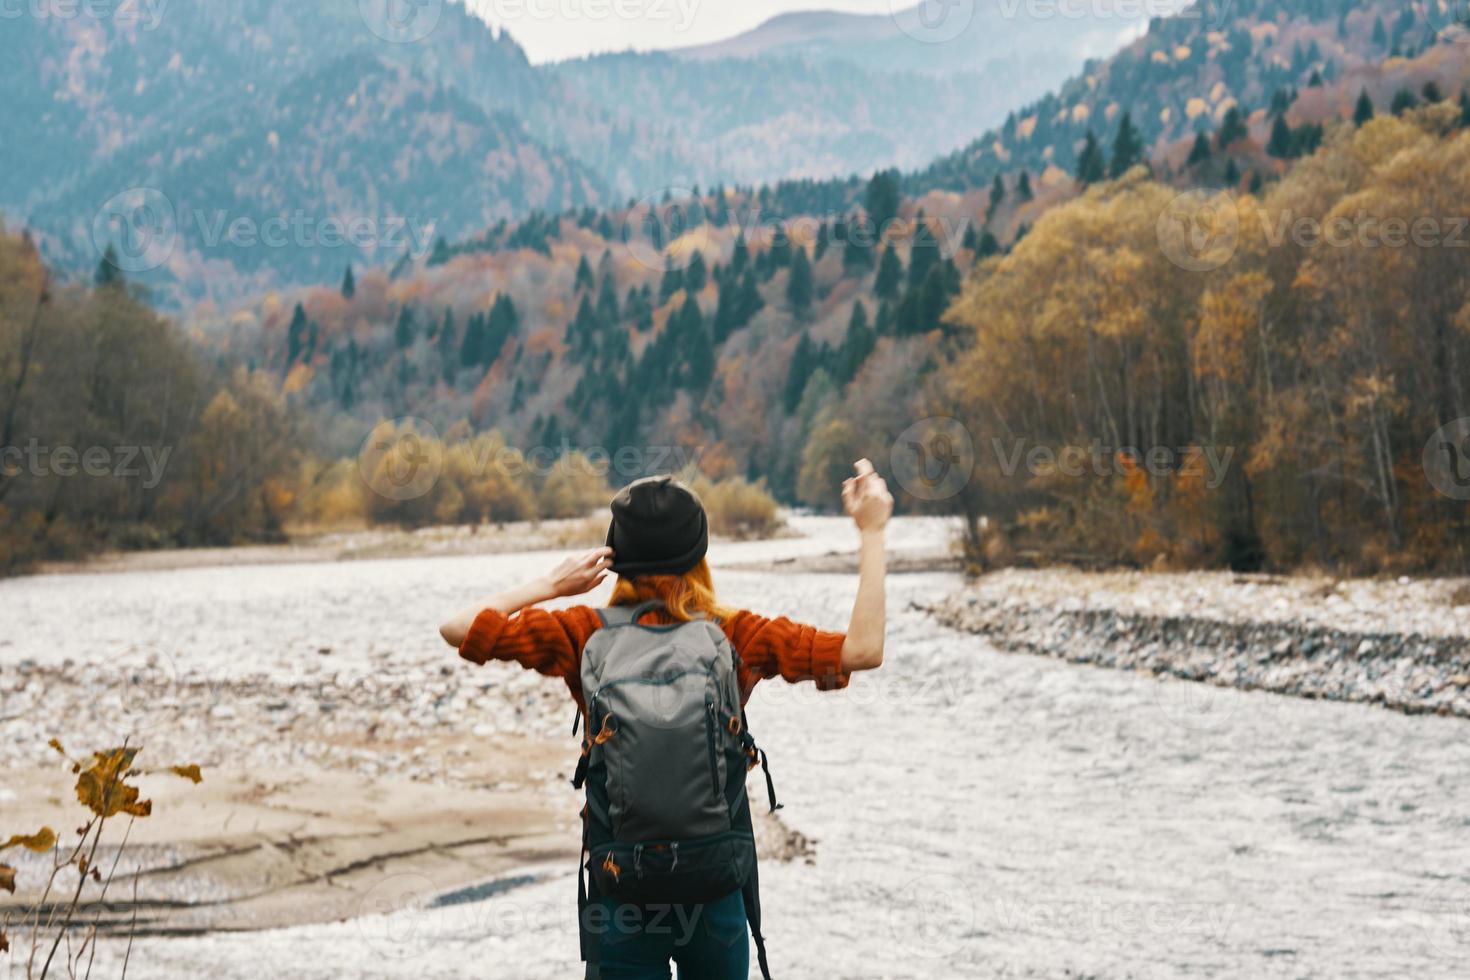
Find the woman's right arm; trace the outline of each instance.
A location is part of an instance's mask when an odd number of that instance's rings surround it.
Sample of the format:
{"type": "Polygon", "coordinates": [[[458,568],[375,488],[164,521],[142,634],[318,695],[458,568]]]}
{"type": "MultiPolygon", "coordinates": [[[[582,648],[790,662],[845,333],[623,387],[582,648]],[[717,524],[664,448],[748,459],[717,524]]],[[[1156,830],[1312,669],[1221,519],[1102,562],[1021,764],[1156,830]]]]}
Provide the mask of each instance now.
{"type": "Polygon", "coordinates": [[[875,669],[882,665],[886,630],[886,558],[885,529],[892,512],[893,500],[884,480],[874,470],[870,460],[863,459],[854,464],[855,476],[844,481],[842,495],[845,509],[857,525],[860,533],[858,590],[841,653],[843,670],[849,672],[875,669]]]}
{"type": "Polygon", "coordinates": [[[567,558],[547,576],[484,598],[475,604],[465,608],[441,625],[440,634],[449,645],[458,648],[463,645],[476,619],[487,609],[508,616],[526,607],[551,599],[582,594],[594,588],[602,582],[612,561],[612,548],[602,547],[567,558]]]}

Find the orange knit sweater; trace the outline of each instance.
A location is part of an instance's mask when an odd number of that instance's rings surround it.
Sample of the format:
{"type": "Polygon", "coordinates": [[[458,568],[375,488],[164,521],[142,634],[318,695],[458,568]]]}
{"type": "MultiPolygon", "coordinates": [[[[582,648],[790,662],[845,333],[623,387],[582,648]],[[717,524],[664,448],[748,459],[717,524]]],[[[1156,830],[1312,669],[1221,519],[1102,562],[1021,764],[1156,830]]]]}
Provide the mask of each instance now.
{"type": "MultiPolygon", "coordinates": [[[[594,608],[580,606],[562,610],[547,610],[531,606],[510,617],[489,608],[478,615],[459,650],[460,657],[479,665],[491,660],[514,661],[527,668],[564,681],[576,703],[586,711],[580,681],[580,655],[587,640],[602,624],[594,608]]],[[[845,637],[842,633],[823,631],[782,618],[770,619],[742,610],[719,624],[739,656],[742,700],[747,700],[757,681],[778,676],[790,682],[813,680],[819,689],[830,690],[846,687],[850,675],[841,668],[841,650],[845,637]]],[[[644,618],[666,623],[671,621],[664,613],[656,611],[644,618]]]]}

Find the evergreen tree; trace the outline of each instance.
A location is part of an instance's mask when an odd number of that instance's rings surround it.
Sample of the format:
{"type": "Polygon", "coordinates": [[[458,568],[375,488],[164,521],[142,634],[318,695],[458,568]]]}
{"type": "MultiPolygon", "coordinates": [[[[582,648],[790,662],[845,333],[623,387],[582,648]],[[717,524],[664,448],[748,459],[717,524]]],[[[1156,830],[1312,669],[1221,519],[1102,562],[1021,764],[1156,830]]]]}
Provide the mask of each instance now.
{"type": "Polygon", "coordinates": [[[590,290],[594,285],[594,273],[584,253],[579,259],[575,275],[574,291],[580,292],[585,289],[590,290]]]}
{"type": "Polygon", "coordinates": [[[1459,106],[1461,111],[1460,120],[1461,127],[1470,127],[1470,90],[1462,89],[1459,101],[1459,106]]]}
{"type": "Polygon", "coordinates": [[[880,301],[874,325],[876,334],[881,336],[893,333],[894,317],[893,308],[887,299],[880,301]]]}
{"type": "Polygon", "coordinates": [[[1437,103],[1443,101],[1444,97],[1442,91],[1437,83],[1431,79],[1424,84],[1421,91],[1421,95],[1426,103],[1437,103]]]}
{"type": "Polygon", "coordinates": [[[866,308],[861,301],[854,303],[853,310],[844,342],[839,352],[837,370],[840,381],[845,384],[854,378],[876,345],[876,335],[869,324],[866,308]]]}
{"type": "Polygon", "coordinates": [[[1131,119],[1131,113],[1124,111],[1115,139],[1109,171],[1110,176],[1114,179],[1121,177],[1131,168],[1142,161],[1144,148],[1140,137],[1131,119]]]}
{"type": "Polygon", "coordinates": [[[1361,126],[1374,118],[1375,112],[1373,102],[1364,88],[1360,93],[1354,112],[1354,121],[1357,126],[1361,126]]]}
{"type": "Polygon", "coordinates": [[[428,261],[428,265],[432,266],[436,266],[444,264],[448,262],[452,256],[452,254],[445,238],[441,236],[435,240],[432,252],[428,261]]]}
{"type": "Polygon", "coordinates": [[[355,279],[352,266],[348,263],[341,286],[341,295],[346,299],[351,300],[355,295],[355,279]]]}
{"type": "Polygon", "coordinates": [[[1222,120],[1221,127],[1217,135],[1217,149],[1224,151],[1233,144],[1248,137],[1249,131],[1238,107],[1232,106],[1226,113],[1222,120]]]}
{"type": "Polygon", "coordinates": [[[95,287],[100,288],[122,284],[126,281],[119,264],[120,260],[114,244],[109,242],[95,271],[93,279],[95,287]]]}
{"type": "Polygon", "coordinates": [[[684,271],[684,288],[693,293],[698,293],[703,290],[708,280],[708,272],[704,257],[701,251],[695,250],[688,266],[684,271]]]}
{"type": "Polygon", "coordinates": [[[620,321],[621,314],[615,282],[612,275],[608,274],[602,278],[597,304],[597,312],[600,319],[609,324],[614,324],[620,321]]]}
{"type": "Polygon", "coordinates": [[[764,300],[759,290],[759,282],[754,270],[748,268],[742,278],[735,308],[734,327],[737,329],[746,325],[764,306],[764,300]]]}
{"type": "Polygon", "coordinates": [[[976,257],[983,259],[997,254],[1001,251],[999,243],[995,236],[987,229],[982,234],[975,250],[976,257]]]}
{"type": "Polygon", "coordinates": [[[460,347],[460,365],[465,368],[480,366],[486,361],[486,328],[484,319],[478,312],[469,318],[460,347]]]}
{"type": "Polygon", "coordinates": [[[1395,95],[1392,101],[1391,110],[1393,115],[1398,116],[1417,107],[1418,103],[1417,97],[1408,88],[1402,88],[1395,95]]]}
{"type": "Polygon", "coordinates": [[[1388,42],[1388,36],[1381,17],[1376,17],[1371,37],[1372,43],[1379,48],[1383,48],[1387,46],[1388,42]]]}
{"type": "Polygon", "coordinates": [[[692,293],[687,293],[684,305],[675,317],[673,335],[684,356],[684,368],[681,379],[684,387],[692,391],[702,391],[707,388],[713,376],[715,365],[715,357],[710,335],[705,325],[702,311],[692,293]]]}
{"type": "Polygon", "coordinates": [[[830,233],[829,224],[824,221],[820,225],[816,242],[814,247],[813,262],[818,264],[828,251],[830,246],[830,233]]]}
{"type": "Polygon", "coordinates": [[[659,290],[659,299],[660,303],[666,302],[676,293],[684,288],[684,280],[683,271],[675,266],[672,256],[666,258],[666,264],[659,290]]]}
{"type": "Polygon", "coordinates": [[[808,334],[803,332],[799,339],[788,369],[787,379],[783,395],[783,406],[786,414],[790,415],[799,404],[807,383],[817,366],[817,352],[808,334]]]}
{"type": "Polygon", "coordinates": [[[636,305],[636,312],[632,317],[636,331],[646,333],[653,329],[653,309],[651,288],[645,284],[643,288],[638,294],[638,301],[636,305]]]}
{"type": "Polygon", "coordinates": [[[890,244],[883,250],[879,265],[874,288],[875,295],[881,299],[891,299],[896,297],[903,280],[903,264],[894,247],[890,244]]]}
{"type": "Polygon", "coordinates": [[[1199,132],[1187,160],[1188,165],[1193,166],[1208,161],[1211,157],[1210,141],[1204,132],[1199,132]]]}
{"type": "Polygon", "coordinates": [[[851,216],[845,221],[843,236],[844,249],[843,254],[843,264],[844,272],[850,274],[860,274],[873,267],[875,246],[879,239],[876,229],[870,219],[866,222],[856,216],[851,216]]]}
{"type": "Polygon", "coordinates": [[[1022,170],[1018,179],[1017,186],[1017,190],[1018,194],[1023,201],[1031,201],[1034,196],[1028,171],[1022,170]]]}
{"type": "Polygon", "coordinates": [[[787,287],[787,298],[793,310],[799,315],[803,315],[809,311],[813,300],[814,288],[811,267],[804,246],[794,249],[790,266],[790,275],[787,287]]]}
{"type": "Polygon", "coordinates": [[[1094,134],[1090,128],[1087,132],[1085,145],[1078,159],[1076,179],[1081,184],[1085,186],[1101,181],[1106,178],[1106,170],[1101,149],[1094,134]]]}
{"type": "Polygon", "coordinates": [[[288,341],[287,362],[287,368],[295,364],[300,357],[305,345],[308,328],[308,321],[303,306],[298,302],[294,308],[292,318],[288,327],[287,337],[288,341]]]}
{"type": "Polygon", "coordinates": [[[920,332],[927,332],[941,327],[941,318],[948,307],[951,296],[952,277],[948,275],[945,267],[941,265],[930,270],[918,291],[918,313],[917,322],[920,332]]]}
{"type": "Polygon", "coordinates": [[[1239,184],[1241,175],[1237,165],[1234,159],[1229,159],[1227,163],[1223,178],[1224,182],[1227,187],[1233,187],[1239,184]]]}
{"type": "Polygon", "coordinates": [[[1267,148],[1267,154],[1280,159],[1287,159],[1295,156],[1293,136],[1290,126],[1286,122],[1284,116],[1277,115],[1274,120],[1267,148]]]}
{"type": "Polygon", "coordinates": [[[989,220],[1005,197],[1005,187],[1001,177],[998,173],[994,178],[989,195],[989,208],[987,212],[987,221],[989,220]]]}
{"type": "Polygon", "coordinates": [[[452,380],[454,373],[454,360],[457,337],[457,332],[452,310],[446,307],[443,321],[439,329],[436,339],[436,344],[443,371],[444,379],[448,381],[452,380]]]}
{"type": "Polygon", "coordinates": [[[908,279],[910,290],[921,284],[930,271],[940,260],[940,246],[920,212],[915,224],[915,228],[911,246],[908,279]]]}
{"type": "Polygon", "coordinates": [[[1249,192],[1254,195],[1258,195],[1263,187],[1263,182],[1261,176],[1256,170],[1251,171],[1251,178],[1248,185],[1249,192]]]}
{"type": "Polygon", "coordinates": [[[766,253],[768,274],[773,275],[777,269],[788,267],[792,263],[793,253],[793,246],[789,233],[788,227],[783,224],[774,228],[770,250],[766,253]]]}
{"type": "Polygon", "coordinates": [[[901,188],[899,172],[894,170],[876,172],[867,185],[864,199],[865,209],[874,226],[876,235],[881,236],[897,217],[901,202],[901,188]]]}
{"type": "Polygon", "coordinates": [[[394,329],[395,343],[398,349],[402,350],[412,345],[416,332],[416,327],[411,310],[406,304],[401,310],[394,329]]]}
{"type": "Polygon", "coordinates": [[[750,256],[749,249],[743,231],[738,233],[730,263],[730,268],[733,275],[740,275],[744,273],[748,265],[750,256]]]}

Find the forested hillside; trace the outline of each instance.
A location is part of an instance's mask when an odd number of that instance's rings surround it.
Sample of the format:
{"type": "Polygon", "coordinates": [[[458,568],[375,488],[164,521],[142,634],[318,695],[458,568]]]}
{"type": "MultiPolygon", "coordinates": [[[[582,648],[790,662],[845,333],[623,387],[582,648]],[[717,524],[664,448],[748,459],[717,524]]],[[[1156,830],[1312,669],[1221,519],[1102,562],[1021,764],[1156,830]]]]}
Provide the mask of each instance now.
{"type": "MultiPolygon", "coordinates": [[[[904,195],[914,181],[886,171],[860,185],[855,204],[795,219],[786,206],[796,185],[764,189],[716,187],[690,198],[502,223],[461,244],[439,243],[427,262],[292,296],[273,296],[232,315],[227,353],[280,375],[292,397],[316,411],[328,452],[343,453],[376,418],[416,413],[443,429],[465,420],[475,429],[494,429],[519,446],[679,446],[716,474],[762,477],[781,498],[826,506],[834,478],[854,453],[884,455],[902,429],[931,410],[956,410],[982,434],[1002,394],[974,388],[956,396],[946,364],[962,363],[962,377],[986,378],[982,365],[1007,364],[989,345],[986,324],[1013,317],[1021,337],[1038,316],[1073,342],[1083,343],[1109,295],[1127,307],[1129,330],[1170,330],[1167,348],[1146,343],[1105,370],[1127,388],[1106,397],[1108,407],[1136,406],[1127,425],[1102,415],[1078,423],[1110,447],[1226,439],[1220,418],[1158,400],[1179,384],[1195,399],[1197,359],[1180,332],[1221,298],[1198,276],[1185,276],[1194,298],[1149,304],[1150,289],[1174,290],[1182,273],[1156,236],[1162,208],[1181,189],[1222,186],[1287,221],[1301,213],[1284,205],[1312,175],[1355,151],[1358,127],[1375,115],[1402,115],[1362,131],[1412,133],[1445,146],[1428,154],[1430,174],[1454,161],[1467,112],[1457,100],[1465,60],[1461,44],[1445,43],[1340,74],[1308,61],[1260,106],[1232,105],[1195,139],[1149,140],[1128,111],[1066,170],[1052,163],[961,194],[943,190],[904,195]],[[1112,251],[1055,228],[1096,206],[1088,186],[1102,186],[1138,235],[1155,235],[1112,251]],[[1081,268],[1053,283],[1057,269],[1104,258],[1137,263],[1134,280],[1081,268]],[[1131,388],[1162,359],[1176,379],[1144,396],[1131,388]],[[1077,284],[1077,306],[1057,288],[1077,284]],[[1035,281],[1018,273],[1036,262],[1035,281]]],[[[1287,517],[1250,504],[1260,489],[1208,495],[1211,513],[1186,530],[1165,483],[1149,491],[1160,509],[1145,534],[1120,519],[1112,533],[1076,545],[1114,560],[1255,564],[1358,560],[1377,568],[1414,533],[1407,510],[1335,551],[1324,483],[1272,476],[1318,494],[1287,517]]],[[[1121,483],[1089,503],[1100,510],[1087,520],[1063,494],[1049,512],[1029,485],[973,508],[1090,528],[1130,500],[1121,483]]],[[[1240,454],[1228,477],[1238,481],[1272,426],[1293,430],[1320,405],[1288,423],[1261,410],[1227,441],[1240,454]]],[[[1027,375],[1007,367],[998,380],[1059,396],[1088,381],[1054,369],[1027,375]]],[[[1416,278],[1416,289],[1445,289],[1435,309],[1460,309],[1458,278],[1416,278]]],[[[1322,311],[1292,298],[1293,273],[1277,270],[1283,318],[1322,311]]],[[[1026,438],[1070,439],[1038,418],[1015,427],[1026,438]]],[[[1345,468],[1357,449],[1343,446],[1336,457],[1339,490],[1362,482],[1345,468]]],[[[1407,326],[1416,357],[1443,320],[1407,326]]],[[[1398,446],[1430,417],[1417,409],[1399,418],[1398,446]]],[[[1294,362],[1271,375],[1275,393],[1306,368],[1294,362]]],[[[1406,505],[1400,490],[1382,485],[1357,492],[1406,505]]],[[[1393,274],[1420,277],[1409,249],[1393,274]]],[[[1396,384],[1427,390],[1408,374],[1384,368],[1396,384]]],[[[1416,545],[1416,561],[1454,560],[1416,545]]],[[[1291,240],[1267,248],[1267,257],[1294,253],[1291,240]]],[[[1321,218],[1335,205],[1334,197],[1310,211],[1321,218]]],[[[1213,67],[1194,83],[1211,89],[1213,67]]]]}
{"type": "MultiPolygon", "coordinates": [[[[968,428],[977,476],[965,494],[931,503],[905,495],[904,507],[961,508],[975,518],[972,557],[981,562],[1060,556],[1103,562],[1281,568],[1309,563],[1359,568],[1464,567],[1463,508],[1430,488],[1420,456],[1434,429],[1464,414],[1466,271],[1453,220],[1470,212],[1464,155],[1470,118],[1466,46],[1449,31],[1430,44],[1386,10],[1296,1],[1256,5],[1230,29],[1252,38],[1239,96],[1221,96],[1222,50],[1210,31],[1204,58],[1171,48],[1194,72],[1168,84],[1169,98],[1207,100],[1190,124],[1158,128],[1169,107],[1098,98],[1085,113],[1066,112],[1070,167],[1053,151],[979,183],[884,171],[862,181],[711,187],[612,208],[585,207],[501,221],[386,269],[344,263],[309,289],[271,290],[244,304],[200,309],[187,322],[223,378],[243,368],[302,423],[308,459],[350,458],[381,420],[418,415],[466,453],[499,446],[559,456],[632,447],[649,469],[667,468],[670,452],[712,477],[762,480],[780,499],[823,507],[855,456],[885,460],[901,433],[925,415],[952,414],[968,428]],[[1102,461],[1078,476],[1032,460],[1024,451],[1039,446],[1053,454],[1082,449],[1102,461]],[[1436,221],[1439,238],[1383,248],[1376,228],[1436,221]],[[1311,229],[1346,220],[1350,235],[1325,247],[1311,229]],[[1363,38],[1387,51],[1348,58],[1363,38]],[[1123,449],[1159,451],[1151,467],[1123,449]],[[1219,215],[1238,217],[1222,239],[1219,215]],[[1220,466],[1199,468],[1205,448],[1220,466]]],[[[450,496],[386,508],[380,519],[413,521],[541,512],[526,494],[581,500],[565,482],[515,490],[468,466],[450,496]]],[[[1088,68],[1089,91],[1147,64],[1178,28],[1168,20],[1112,61],[1088,68]]],[[[311,464],[292,498],[310,514],[333,513],[348,465],[311,464]]],[[[1015,138],[1034,138],[1041,126],[1020,115],[1015,138]]]]}
{"type": "MultiPolygon", "coordinates": [[[[9,97],[0,112],[0,210],[14,227],[27,227],[57,271],[89,274],[111,238],[127,259],[136,239],[165,240],[148,262],[131,262],[128,271],[171,307],[320,279],[331,265],[391,265],[412,249],[393,230],[406,225],[458,240],[500,220],[591,204],[607,207],[674,186],[842,175],[889,166],[916,167],[1001,119],[1011,100],[1044,91],[1072,70],[1074,45],[1105,43],[1086,22],[1048,31],[1018,20],[1003,51],[989,35],[937,47],[975,53],[972,72],[936,77],[900,70],[892,58],[846,60],[776,51],[750,59],[687,61],[664,55],[623,55],[558,66],[533,67],[510,35],[494,30],[457,0],[423,7],[423,36],[397,37],[355,0],[282,5],[268,0],[176,0],[131,6],[116,16],[23,16],[8,18],[0,40],[0,85],[9,97]],[[250,244],[271,221],[293,226],[286,244],[250,244]],[[351,223],[360,229],[351,242],[318,246],[313,237],[351,223]],[[146,210],[127,202],[145,189],[151,194],[146,210]]],[[[867,18],[889,31],[884,50],[935,53],[936,46],[907,36],[887,16],[867,18]]],[[[1102,36],[1127,27],[1110,19],[1102,36]]]]}
{"type": "Polygon", "coordinates": [[[1140,167],[1045,215],[1009,255],[986,262],[972,276],[949,318],[966,333],[967,350],[945,369],[934,397],[965,421],[980,451],[966,503],[970,513],[991,518],[977,558],[1001,563],[1031,549],[1108,563],[1287,568],[1312,565],[1368,571],[1422,568],[1465,569],[1470,558],[1470,513],[1450,482],[1432,482],[1439,465],[1435,432],[1470,413],[1470,107],[1444,102],[1331,130],[1323,147],[1258,196],[1231,189],[1186,217],[1206,222],[1201,252],[1159,228],[1178,204],[1176,189],[1149,179],[1140,167]],[[1006,467],[1038,446],[1050,449],[1038,463],[1006,467]]]}

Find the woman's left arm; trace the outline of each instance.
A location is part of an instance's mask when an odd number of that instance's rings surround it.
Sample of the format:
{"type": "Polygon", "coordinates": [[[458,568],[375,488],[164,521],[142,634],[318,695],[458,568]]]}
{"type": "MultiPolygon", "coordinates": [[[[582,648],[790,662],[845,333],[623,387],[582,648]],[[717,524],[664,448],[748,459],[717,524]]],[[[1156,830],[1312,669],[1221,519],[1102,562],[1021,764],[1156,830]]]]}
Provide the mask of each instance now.
{"type": "Polygon", "coordinates": [[[440,634],[449,645],[458,648],[462,646],[476,619],[484,610],[491,609],[508,616],[526,607],[555,598],[582,594],[598,586],[605,578],[612,559],[612,548],[601,547],[566,559],[549,574],[519,586],[489,596],[466,608],[441,625],[440,634]]]}

